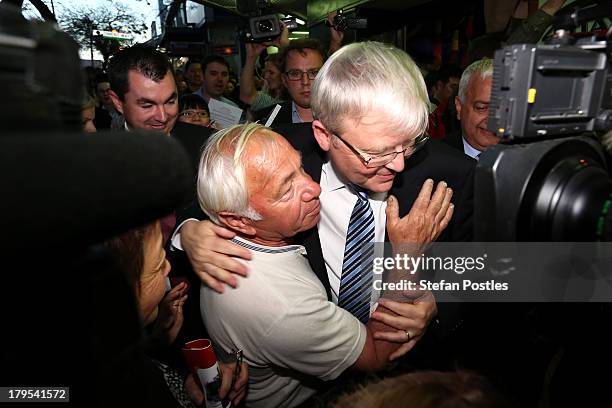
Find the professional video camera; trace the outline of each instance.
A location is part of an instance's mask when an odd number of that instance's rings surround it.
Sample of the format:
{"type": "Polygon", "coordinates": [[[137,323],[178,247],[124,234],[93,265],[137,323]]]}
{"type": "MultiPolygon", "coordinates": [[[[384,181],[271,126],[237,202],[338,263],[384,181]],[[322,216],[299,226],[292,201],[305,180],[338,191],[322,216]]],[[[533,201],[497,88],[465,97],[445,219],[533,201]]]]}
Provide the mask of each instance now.
{"type": "Polygon", "coordinates": [[[242,31],[242,37],[245,41],[252,42],[265,42],[272,41],[281,35],[283,29],[283,25],[288,29],[294,29],[298,27],[295,18],[291,18],[279,19],[277,15],[269,12],[268,0],[237,0],[236,5],[238,12],[249,16],[248,21],[242,31]]]}
{"type": "Polygon", "coordinates": [[[481,241],[612,241],[612,182],[606,163],[609,156],[598,138],[612,128],[612,84],[610,31],[604,34],[593,32],[579,37],[566,31],[598,16],[612,15],[612,1],[581,9],[576,9],[556,17],[552,28],[556,30],[553,39],[542,45],[526,44],[508,46],[496,52],[495,57],[488,127],[502,138],[502,143],[491,147],[481,155],[476,171],[475,188],[475,239],[481,241]]]}
{"type": "Polygon", "coordinates": [[[326,25],[332,27],[338,31],[344,31],[347,29],[363,29],[367,28],[367,24],[368,22],[366,18],[351,18],[347,17],[343,10],[339,9],[333,19],[333,22],[326,21],[326,25]]]}

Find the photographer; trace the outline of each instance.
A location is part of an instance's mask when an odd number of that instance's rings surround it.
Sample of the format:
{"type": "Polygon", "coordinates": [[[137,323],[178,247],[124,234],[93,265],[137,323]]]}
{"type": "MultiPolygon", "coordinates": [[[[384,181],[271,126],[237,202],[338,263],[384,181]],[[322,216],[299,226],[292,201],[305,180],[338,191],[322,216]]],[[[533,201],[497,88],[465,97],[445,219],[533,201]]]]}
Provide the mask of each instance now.
{"type": "Polygon", "coordinates": [[[255,68],[258,57],[262,54],[265,49],[270,46],[275,46],[279,48],[289,44],[288,35],[288,29],[283,24],[283,30],[281,36],[274,41],[261,43],[249,42],[245,43],[246,53],[245,63],[242,70],[240,80],[240,100],[251,107],[251,111],[257,111],[282,102],[287,99],[285,97],[285,89],[282,82],[280,62],[275,55],[268,56],[264,65],[264,75],[265,88],[261,91],[257,91],[255,84],[255,68]]]}

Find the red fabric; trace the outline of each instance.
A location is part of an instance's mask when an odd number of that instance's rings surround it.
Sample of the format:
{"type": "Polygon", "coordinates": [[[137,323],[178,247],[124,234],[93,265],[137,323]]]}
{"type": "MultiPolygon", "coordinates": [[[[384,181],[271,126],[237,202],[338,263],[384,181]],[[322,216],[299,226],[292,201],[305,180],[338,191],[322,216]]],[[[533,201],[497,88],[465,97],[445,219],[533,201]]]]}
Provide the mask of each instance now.
{"type": "Polygon", "coordinates": [[[448,99],[440,103],[434,111],[430,114],[428,119],[429,123],[428,128],[428,133],[431,138],[436,139],[442,139],[446,136],[446,131],[444,123],[442,118],[444,113],[448,106],[449,101],[448,99]]]}

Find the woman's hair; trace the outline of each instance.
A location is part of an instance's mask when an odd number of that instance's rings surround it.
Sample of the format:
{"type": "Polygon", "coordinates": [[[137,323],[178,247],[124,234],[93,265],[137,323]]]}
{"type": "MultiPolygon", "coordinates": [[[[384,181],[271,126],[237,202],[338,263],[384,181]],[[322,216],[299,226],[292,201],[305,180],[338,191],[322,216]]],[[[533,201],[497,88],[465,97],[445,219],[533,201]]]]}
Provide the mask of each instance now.
{"type": "Polygon", "coordinates": [[[134,290],[137,297],[140,292],[140,280],[144,265],[144,245],[147,237],[154,233],[157,223],[153,223],[132,229],[125,233],[110,239],[104,244],[111,252],[115,257],[119,266],[124,272],[129,284],[134,290]]]}
{"type": "Polygon", "coordinates": [[[486,379],[478,374],[466,371],[452,372],[424,371],[406,374],[365,385],[354,393],[340,397],[332,406],[336,408],[381,408],[391,407],[424,408],[511,408],[510,403],[496,391],[486,379]]]}
{"type": "Polygon", "coordinates": [[[205,110],[210,114],[209,110],[208,105],[204,99],[198,95],[194,94],[189,94],[183,96],[179,98],[179,112],[183,112],[184,110],[191,109],[201,109],[205,110]]]}

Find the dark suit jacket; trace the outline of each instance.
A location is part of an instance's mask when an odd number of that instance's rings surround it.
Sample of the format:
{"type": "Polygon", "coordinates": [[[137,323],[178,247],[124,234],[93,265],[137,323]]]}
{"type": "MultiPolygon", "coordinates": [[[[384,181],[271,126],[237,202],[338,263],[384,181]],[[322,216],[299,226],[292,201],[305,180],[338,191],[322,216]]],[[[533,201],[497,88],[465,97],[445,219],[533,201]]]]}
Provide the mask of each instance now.
{"type": "Polygon", "coordinates": [[[465,154],[462,135],[461,134],[461,130],[450,133],[447,133],[445,137],[442,140],[444,143],[460,151],[465,154]]]}
{"type": "Polygon", "coordinates": [[[177,121],[175,126],[171,133],[172,137],[173,137],[180,141],[191,159],[192,163],[192,167],[194,170],[194,175],[197,170],[203,145],[214,132],[216,132],[216,129],[199,126],[177,121]]]}
{"type": "MultiPolygon", "coordinates": [[[[287,124],[292,124],[292,101],[280,103],[281,108],[273,122],[272,126],[287,124]]],[[[262,125],[265,124],[268,118],[277,104],[275,104],[269,107],[253,112],[253,121],[259,121],[262,125]]]]}

